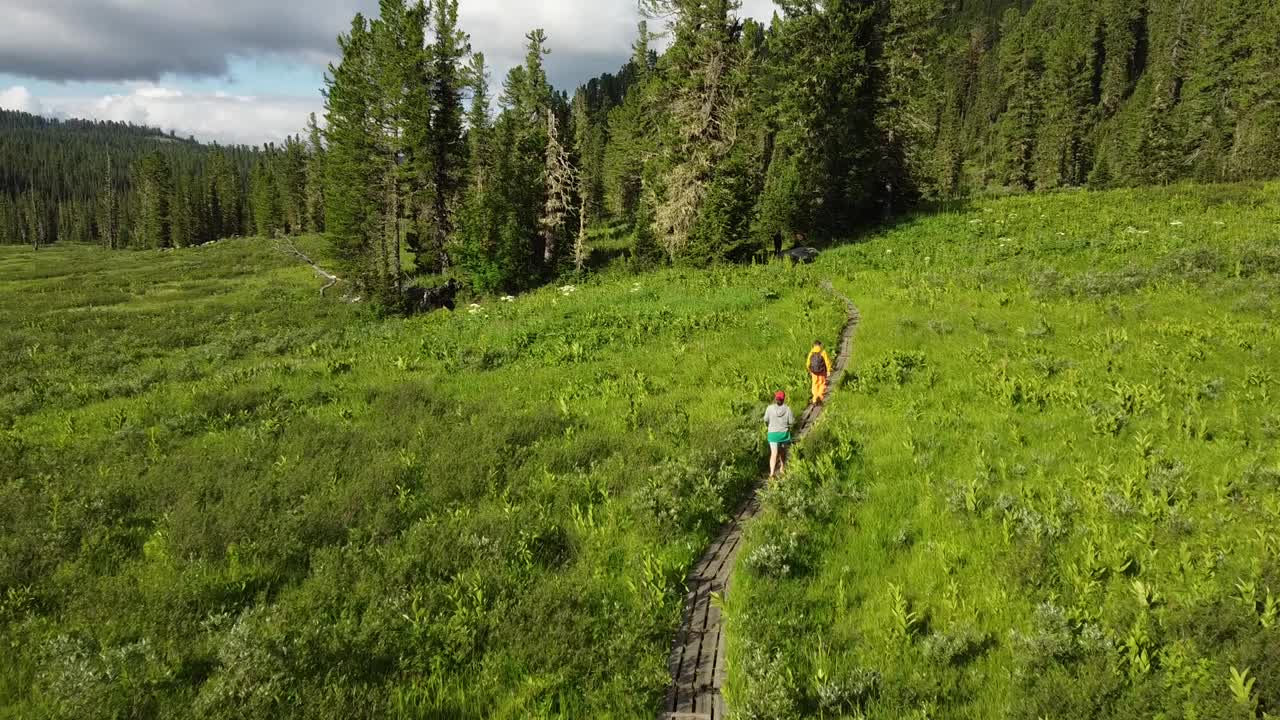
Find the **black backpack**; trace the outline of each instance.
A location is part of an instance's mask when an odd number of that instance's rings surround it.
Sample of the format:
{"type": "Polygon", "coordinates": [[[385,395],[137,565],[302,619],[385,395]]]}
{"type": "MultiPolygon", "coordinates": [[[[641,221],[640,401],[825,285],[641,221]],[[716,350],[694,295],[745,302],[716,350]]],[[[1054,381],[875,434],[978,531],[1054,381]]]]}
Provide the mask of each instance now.
{"type": "Polygon", "coordinates": [[[809,369],[811,373],[818,374],[826,374],[828,369],[821,352],[813,352],[810,354],[809,365],[809,369]]]}

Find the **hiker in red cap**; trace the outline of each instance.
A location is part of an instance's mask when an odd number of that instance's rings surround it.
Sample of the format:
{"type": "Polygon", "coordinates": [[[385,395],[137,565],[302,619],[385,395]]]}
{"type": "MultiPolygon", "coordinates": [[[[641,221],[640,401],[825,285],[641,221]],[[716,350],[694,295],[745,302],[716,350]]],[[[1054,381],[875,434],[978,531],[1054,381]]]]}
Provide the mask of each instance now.
{"type": "Polygon", "coordinates": [[[774,404],[769,405],[764,414],[764,421],[767,427],[768,439],[771,451],[770,462],[770,478],[783,471],[787,452],[792,441],[791,429],[795,422],[795,417],[792,411],[785,403],[786,397],[785,392],[779,391],[775,395],[775,400],[774,404]]]}

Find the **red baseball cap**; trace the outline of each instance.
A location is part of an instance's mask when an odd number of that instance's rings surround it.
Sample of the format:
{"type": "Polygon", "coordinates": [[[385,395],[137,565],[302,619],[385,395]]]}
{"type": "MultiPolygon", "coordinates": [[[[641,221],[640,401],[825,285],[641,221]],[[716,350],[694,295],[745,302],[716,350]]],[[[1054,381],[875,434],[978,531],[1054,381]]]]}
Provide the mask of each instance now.
{"type": "Polygon", "coordinates": [[[782,391],[778,391],[775,395],[775,400],[781,401],[785,400],[786,394],[782,391]]]}

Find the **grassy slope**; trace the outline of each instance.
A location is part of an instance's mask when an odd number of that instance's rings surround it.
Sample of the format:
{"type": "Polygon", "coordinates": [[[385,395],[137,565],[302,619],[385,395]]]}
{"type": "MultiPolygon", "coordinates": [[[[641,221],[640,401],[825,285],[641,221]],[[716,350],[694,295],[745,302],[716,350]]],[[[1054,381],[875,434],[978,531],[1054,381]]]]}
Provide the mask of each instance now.
{"type": "Polygon", "coordinates": [[[1218,187],[1055,195],[979,202],[964,211],[919,218],[822,259],[818,272],[833,275],[864,312],[851,375],[807,452],[806,464],[767,498],[765,512],[751,528],[731,599],[731,705],[740,717],[1013,718],[1250,717],[1280,713],[1280,487],[1280,414],[1274,398],[1280,379],[1280,208],[1274,183],[1267,187],[1218,187]],[[1257,685],[1232,689],[1232,672],[1247,669],[1257,685]]]}
{"type": "Polygon", "coordinates": [[[320,301],[311,272],[254,239],[171,253],[106,253],[90,248],[0,249],[0,654],[0,717],[425,717],[648,716],[666,680],[665,658],[678,615],[684,571],[722,515],[762,465],[757,413],[775,386],[802,387],[802,354],[814,334],[835,334],[842,312],[806,270],[666,271],[637,278],[601,279],[567,293],[554,288],[506,303],[408,320],[377,320],[333,297],[320,301]]]}

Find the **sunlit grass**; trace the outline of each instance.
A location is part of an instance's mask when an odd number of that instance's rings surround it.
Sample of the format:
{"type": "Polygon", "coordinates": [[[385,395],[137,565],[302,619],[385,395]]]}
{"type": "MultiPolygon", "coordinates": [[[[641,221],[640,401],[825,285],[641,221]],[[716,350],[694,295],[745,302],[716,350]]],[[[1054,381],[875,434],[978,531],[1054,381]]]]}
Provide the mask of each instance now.
{"type": "MultiPolygon", "coordinates": [[[[802,387],[804,350],[815,335],[835,336],[844,314],[810,271],[777,267],[664,272],[550,288],[512,301],[476,298],[477,310],[381,321],[332,293],[322,300],[312,271],[255,239],[184,251],[111,254],[90,248],[0,249],[0,374],[0,640],[7,649],[0,699],[19,714],[71,717],[622,717],[650,715],[667,680],[665,661],[679,615],[684,573],[711,533],[757,475],[763,455],[759,410],[774,389],[802,387]]],[[[302,245],[322,253],[319,238],[302,245]]]]}
{"type": "Polygon", "coordinates": [[[805,479],[807,498],[836,497],[836,502],[785,503],[773,497],[748,532],[747,557],[791,534],[802,539],[786,572],[740,564],[730,602],[730,702],[740,717],[992,718],[1260,717],[1280,713],[1280,633],[1274,599],[1280,592],[1280,461],[1276,379],[1280,377],[1280,321],[1274,299],[1280,286],[1280,210],[1273,185],[1066,194],[979,202],[961,212],[921,217],[822,259],[816,272],[830,274],[863,310],[852,374],[805,454],[811,461],[853,444],[859,452],[805,479]]]}

